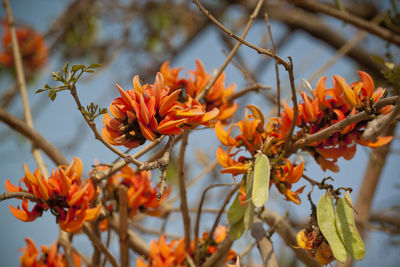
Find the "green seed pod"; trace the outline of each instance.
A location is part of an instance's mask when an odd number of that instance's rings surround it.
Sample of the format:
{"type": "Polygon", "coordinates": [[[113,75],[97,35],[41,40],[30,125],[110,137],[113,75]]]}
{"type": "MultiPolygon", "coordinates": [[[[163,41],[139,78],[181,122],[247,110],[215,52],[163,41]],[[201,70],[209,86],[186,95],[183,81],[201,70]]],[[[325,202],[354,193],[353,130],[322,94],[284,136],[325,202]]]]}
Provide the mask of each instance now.
{"type": "Polygon", "coordinates": [[[337,231],[346,249],[352,257],[356,260],[360,260],[364,258],[365,252],[365,247],[363,242],[355,226],[354,213],[352,202],[350,195],[347,191],[343,197],[338,201],[336,210],[336,214],[335,218],[337,231]]]}
{"type": "Polygon", "coordinates": [[[342,241],[339,236],[335,223],[335,211],[333,202],[331,194],[327,191],[320,199],[317,206],[317,219],[318,225],[323,235],[329,244],[335,259],[342,263],[346,261],[347,257],[347,251],[342,241]]]}

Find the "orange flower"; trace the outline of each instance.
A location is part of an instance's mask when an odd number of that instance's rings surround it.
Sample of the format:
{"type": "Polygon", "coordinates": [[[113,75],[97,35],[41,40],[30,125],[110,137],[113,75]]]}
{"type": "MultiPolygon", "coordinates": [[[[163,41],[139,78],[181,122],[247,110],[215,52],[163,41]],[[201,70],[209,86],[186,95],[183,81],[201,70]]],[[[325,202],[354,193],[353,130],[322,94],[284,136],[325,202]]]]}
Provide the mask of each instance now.
{"type": "Polygon", "coordinates": [[[174,240],[169,243],[167,243],[164,235],[161,235],[158,242],[152,240],[150,244],[150,256],[147,264],[142,258],[137,258],[137,267],[165,267],[184,266],[183,261],[185,260],[186,254],[185,248],[184,239],[178,240],[174,240]]]}
{"type": "Polygon", "coordinates": [[[328,264],[335,259],[333,255],[332,251],[329,245],[317,227],[313,230],[315,231],[308,232],[304,229],[300,231],[297,235],[297,242],[300,248],[304,249],[309,253],[310,257],[315,258],[320,264],[324,265],[328,264]]]}
{"type": "Polygon", "coordinates": [[[73,162],[68,167],[64,166],[59,166],[55,171],[53,170],[51,176],[46,180],[38,169],[32,174],[25,164],[25,175],[20,181],[20,186],[16,187],[6,180],[6,188],[8,192],[17,192],[26,191],[34,195],[40,202],[36,203],[32,211],[28,211],[28,199],[22,200],[22,209],[10,206],[11,213],[17,218],[25,222],[34,220],[41,215],[44,210],[50,209],[57,217],[57,221],[62,229],[69,232],[74,232],[80,230],[85,221],[89,222],[95,220],[98,216],[101,209],[101,204],[91,208],[88,206],[93,206],[99,192],[90,180],[85,183],[81,182],[82,164],[79,158],[75,158],[73,162]],[[24,190],[21,186],[22,181],[28,190],[24,190]]]}
{"type": "Polygon", "coordinates": [[[122,184],[128,188],[127,193],[127,203],[129,210],[129,217],[135,216],[138,212],[142,212],[152,216],[162,216],[164,213],[163,204],[170,192],[171,187],[168,187],[159,201],[157,198],[157,193],[158,187],[152,187],[151,182],[151,173],[148,171],[142,171],[137,173],[129,166],[125,166],[121,171],[110,177],[107,182],[108,187],[107,188],[111,195],[113,196],[118,194],[118,187],[122,184]]]}
{"type": "MultiPolygon", "coordinates": [[[[16,28],[16,33],[23,63],[31,73],[42,67],[47,61],[48,53],[48,49],[44,40],[44,36],[29,27],[20,26],[16,28]]],[[[1,64],[8,68],[14,68],[14,60],[12,50],[12,46],[10,30],[6,21],[3,21],[4,34],[2,40],[3,46],[3,50],[0,54],[0,64],[1,64]]]]}
{"type": "MultiPolygon", "coordinates": [[[[62,267],[67,266],[66,259],[61,253],[57,251],[57,244],[53,243],[50,247],[45,246],[41,246],[41,254],[38,259],[39,251],[36,246],[34,242],[29,238],[25,238],[27,245],[26,247],[20,249],[23,253],[20,258],[21,267],[43,267],[47,266],[51,267],[53,266],[58,267],[62,267]]],[[[81,262],[80,257],[74,253],[72,253],[73,260],[76,267],[81,267],[81,262]]]]}

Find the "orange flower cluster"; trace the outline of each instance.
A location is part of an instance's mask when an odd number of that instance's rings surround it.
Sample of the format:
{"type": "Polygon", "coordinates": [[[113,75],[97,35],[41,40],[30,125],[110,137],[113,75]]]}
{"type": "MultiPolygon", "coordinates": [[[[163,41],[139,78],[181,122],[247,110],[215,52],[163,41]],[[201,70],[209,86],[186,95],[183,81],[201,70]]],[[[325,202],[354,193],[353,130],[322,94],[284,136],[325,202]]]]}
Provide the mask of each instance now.
{"type": "MultiPolygon", "coordinates": [[[[187,79],[183,78],[179,78],[179,73],[182,68],[174,68],[170,69],[168,61],[164,62],[161,67],[160,71],[165,78],[165,81],[168,86],[174,90],[181,89],[182,87],[187,97],[196,98],[203,92],[208,84],[212,80],[212,75],[206,72],[202,63],[200,60],[196,59],[196,70],[189,71],[190,76],[187,79]]],[[[228,87],[225,87],[225,73],[222,73],[204,98],[202,105],[207,112],[217,107],[221,113],[215,119],[219,121],[224,121],[231,117],[236,111],[238,107],[238,104],[234,104],[227,99],[233,94],[236,85],[232,84],[228,87]]]]}
{"type": "MultiPolygon", "coordinates": [[[[366,72],[358,71],[361,80],[348,85],[345,79],[339,76],[333,76],[333,88],[326,89],[326,77],[322,77],[318,82],[316,89],[312,91],[312,97],[308,96],[304,91],[300,93],[304,102],[298,105],[299,109],[299,113],[296,125],[302,128],[301,135],[317,133],[319,131],[345,119],[347,116],[355,114],[363,110],[368,110],[375,103],[385,95],[385,90],[381,88],[376,89],[372,79],[366,72]]],[[[375,142],[365,140],[362,135],[367,122],[363,121],[348,126],[339,132],[334,134],[328,138],[314,143],[302,149],[310,152],[321,166],[324,171],[328,169],[335,172],[339,172],[339,167],[336,163],[338,158],[342,157],[348,160],[354,156],[356,151],[356,143],[374,148],[385,144],[391,141],[392,137],[381,137],[375,142]]],[[[283,100],[284,109],[281,115],[280,123],[281,131],[281,138],[285,137],[293,120],[294,112],[283,100]]],[[[380,111],[384,113],[390,111],[391,107],[389,106],[380,111]]]]}
{"type": "MultiPolygon", "coordinates": [[[[26,66],[29,71],[33,72],[43,66],[47,61],[48,53],[48,49],[45,42],[43,35],[37,32],[33,29],[29,27],[24,27],[20,26],[16,30],[17,37],[22,59],[24,66],[26,66]]],[[[8,68],[12,68],[14,65],[14,61],[12,49],[12,44],[10,30],[6,21],[3,21],[4,34],[2,40],[3,50],[0,54],[0,64],[8,68]]]]}
{"type": "MultiPolygon", "coordinates": [[[[142,258],[137,258],[137,267],[162,267],[189,266],[186,260],[186,254],[194,259],[194,254],[195,244],[193,239],[188,253],[186,252],[184,239],[177,240],[173,240],[168,244],[164,235],[162,235],[157,242],[152,239],[150,246],[150,257],[147,264],[142,258]]],[[[207,242],[208,238],[208,233],[204,231],[202,238],[199,239],[200,258],[202,262],[217,250],[217,245],[224,241],[227,235],[226,227],[220,225],[217,228],[214,237],[207,242]]],[[[237,255],[231,248],[226,257],[226,262],[233,261],[237,255]]]]}
{"type": "MultiPolygon", "coordinates": [[[[21,248],[22,254],[20,261],[21,267],[62,267],[67,266],[66,260],[62,253],[57,251],[57,244],[53,243],[50,247],[45,246],[41,246],[41,254],[38,259],[39,253],[40,253],[35,244],[30,238],[24,238],[28,246],[21,248]]],[[[76,267],[81,267],[81,262],[79,256],[74,253],[72,253],[73,260],[76,267]]]]}
{"type": "Polygon", "coordinates": [[[170,186],[164,193],[160,200],[157,199],[157,188],[151,186],[151,173],[148,171],[142,171],[137,173],[129,166],[125,166],[120,172],[110,177],[107,183],[107,189],[112,199],[117,199],[118,189],[119,185],[125,185],[127,188],[127,205],[129,209],[129,217],[135,216],[138,212],[142,212],[152,216],[162,216],[164,213],[162,206],[163,201],[168,197],[170,190],[170,186]]]}
{"type": "Polygon", "coordinates": [[[59,166],[55,171],[53,170],[51,176],[46,180],[38,169],[32,174],[25,164],[25,176],[19,180],[19,187],[15,186],[8,179],[4,182],[7,192],[27,192],[35,196],[38,200],[33,209],[29,212],[27,199],[22,199],[22,209],[9,206],[11,213],[17,218],[23,221],[27,222],[35,220],[39,216],[41,216],[43,211],[50,209],[53,214],[57,217],[57,222],[64,231],[73,232],[80,230],[85,221],[89,222],[95,220],[98,216],[101,209],[101,205],[94,206],[98,193],[90,179],[85,182],[81,181],[82,163],[79,158],[75,158],[73,162],[68,167],[64,166],[59,166]],[[24,183],[27,189],[22,189],[21,182],[24,183]]]}
{"type": "Polygon", "coordinates": [[[201,125],[208,125],[210,120],[215,119],[219,113],[218,107],[207,112],[202,105],[195,99],[188,96],[184,103],[177,102],[182,90],[173,90],[165,83],[163,75],[158,72],[154,84],[146,84],[142,86],[137,75],[133,79],[133,90],[124,91],[119,85],[116,85],[121,96],[115,99],[111,104],[109,108],[112,115],[106,114],[103,117],[104,127],[102,131],[102,135],[107,141],[113,145],[123,145],[130,148],[136,147],[142,144],[147,140],[153,141],[158,137],[162,135],[176,135],[181,133],[182,129],[191,128],[201,125]]]}
{"type": "MultiPolygon", "coordinates": [[[[283,141],[279,140],[280,131],[278,121],[274,118],[269,120],[264,127],[264,117],[260,109],[257,106],[251,105],[246,106],[252,112],[251,116],[246,109],[244,119],[236,123],[231,125],[227,131],[223,128],[222,123],[218,122],[215,126],[216,134],[223,145],[229,147],[226,153],[220,146],[217,151],[217,158],[221,166],[225,167],[221,173],[230,173],[235,175],[248,173],[247,172],[255,158],[257,151],[261,151],[268,156],[272,166],[271,171],[271,185],[274,184],[281,193],[289,200],[297,204],[301,204],[298,195],[302,192],[303,188],[291,192],[292,185],[300,179],[303,173],[304,167],[303,161],[298,165],[294,165],[288,159],[281,157],[283,141]],[[237,127],[240,133],[234,137],[230,136],[233,127],[237,127]],[[241,156],[237,157],[240,152],[241,156]],[[245,149],[247,153],[242,150],[245,149]]],[[[240,197],[245,199],[245,193],[243,189],[240,197]]]]}
{"type": "Polygon", "coordinates": [[[300,231],[297,235],[297,242],[300,248],[305,249],[311,257],[316,259],[320,264],[324,265],[328,264],[335,259],[333,255],[332,251],[329,245],[317,227],[314,231],[310,231],[308,232],[304,229],[300,231]]]}

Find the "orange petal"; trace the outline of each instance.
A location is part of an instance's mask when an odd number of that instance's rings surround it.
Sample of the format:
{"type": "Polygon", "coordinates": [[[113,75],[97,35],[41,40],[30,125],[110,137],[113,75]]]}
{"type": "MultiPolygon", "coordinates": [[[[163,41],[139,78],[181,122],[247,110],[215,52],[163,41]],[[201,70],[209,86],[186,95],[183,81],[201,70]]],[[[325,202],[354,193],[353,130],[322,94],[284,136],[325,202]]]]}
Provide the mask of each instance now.
{"type": "Polygon", "coordinates": [[[358,73],[360,77],[363,84],[363,88],[365,89],[367,98],[368,97],[371,97],[375,89],[374,81],[368,73],[362,71],[358,71],[358,73]]]}
{"type": "Polygon", "coordinates": [[[142,94],[143,92],[142,85],[141,87],[140,79],[138,75],[135,75],[133,79],[133,85],[134,91],[139,93],[142,94]]]}
{"type": "Polygon", "coordinates": [[[205,113],[202,119],[202,123],[205,123],[215,118],[219,115],[220,112],[218,108],[214,107],[212,110],[205,113]]]}
{"type": "Polygon", "coordinates": [[[157,131],[163,134],[171,134],[168,132],[178,127],[187,121],[186,117],[182,119],[178,119],[174,120],[170,119],[169,120],[165,119],[163,121],[162,120],[158,126],[157,131]]]}
{"type": "Polygon", "coordinates": [[[118,89],[120,94],[126,105],[128,105],[129,108],[133,108],[133,100],[129,94],[125,91],[117,84],[115,84],[118,89]]]}
{"type": "Polygon", "coordinates": [[[320,78],[317,84],[317,86],[315,92],[316,95],[320,104],[323,104],[325,99],[326,81],[326,76],[324,76],[320,78]]]}
{"type": "Polygon", "coordinates": [[[85,221],[91,222],[98,218],[99,215],[101,210],[102,205],[98,205],[97,207],[89,209],[86,209],[85,214],[85,221]]]}
{"type": "Polygon", "coordinates": [[[232,146],[236,144],[238,142],[234,139],[229,135],[232,128],[230,127],[227,132],[223,129],[222,124],[219,120],[215,125],[215,132],[217,137],[221,142],[223,145],[228,146],[232,146]]]}
{"type": "Polygon", "coordinates": [[[7,179],[5,181],[5,187],[7,191],[7,192],[11,193],[12,192],[19,192],[22,190],[18,189],[20,188],[14,185],[7,179]]]}
{"type": "Polygon", "coordinates": [[[255,118],[259,119],[261,123],[260,122],[262,128],[263,126],[264,128],[264,120],[265,122],[264,116],[262,112],[258,106],[254,105],[247,105],[246,108],[247,108],[251,111],[255,118]]]}
{"type": "Polygon", "coordinates": [[[136,262],[136,266],[139,267],[150,267],[149,265],[145,263],[143,259],[140,257],[138,257],[136,262]]]}
{"type": "Polygon", "coordinates": [[[367,147],[375,148],[388,144],[393,138],[393,136],[388,136],[384,137],[378,137],[376,142],[368,141],[366,141],[365,145],[369,146],[367,147]]]}
{"type": "Polygon", "coordinates": [[[169,95],[163,98],[161,102],[162,102],[160,106],[158,111],[160,116],[165,116],[170,109],[175,105],[181,91],[180,89],[173,92],[169,95]]]}
{"type": "Polygon", "coordinates": [[[145,138],[151,141],[154,141],[156,137],[155,133],[147,126],[141,122],[139,120],[139,125],[142,133],[145,138]]]}

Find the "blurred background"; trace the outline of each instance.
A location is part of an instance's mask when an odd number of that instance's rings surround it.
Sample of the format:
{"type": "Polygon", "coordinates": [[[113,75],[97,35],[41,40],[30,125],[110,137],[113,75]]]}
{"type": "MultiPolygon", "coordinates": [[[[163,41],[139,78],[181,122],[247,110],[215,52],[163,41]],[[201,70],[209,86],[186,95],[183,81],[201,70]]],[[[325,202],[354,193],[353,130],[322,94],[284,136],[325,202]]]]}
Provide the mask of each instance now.
{"type": "MultiPolygon", "coordinates": [[[[169,60],[172,67],[182,67],[181,76],[186,76],[188,71],[195,69],[195,59],[200,59],[209,73],[220,67],[235,42],[209,21],[191,1],[178,1],[78,0],[74,1],[48,0],[25,1],[13,0],[11,4],[17,25],[29,26],[44,35],[49,51],[48,61],[42,68],[28,74],[28,93],[34,118],[35,129],[63,152],[68,161],[76,156],[82,159],[86,176],[95,160],[106,164],[115,160],[115,155],[97,141],[77,110],[69,93],[59,93],[53,103],[45,94],[33,93],[47,83],[52,84],[51,73],[60,70],[66,61],[75,64],[101,63],[102,67],[93,74],[86,74],[78,85],[78,92],[84,105],[94,102],[106,108],[118,94],[115,83],[126,89],[132,89],[132,77],[138,73],[144,83],[152,83],[163,61],[169,60]]],[[[245,40],[270,49],[271,44],[263,14],[268,13],[271,23],[272,35],[279,55],[286,60],[289,55],[293,58],[296,86],[297,90],[306,90],[301,79],[307,79],[314,89],[318,78],[326,74],[329,88],[332,84],[330,78],[334,74],[344,76],[349,83],[358,79],[357,70],[364,70],[373,76],[377,85],[387,87],[393,86],[382,74],[386,67],[378,61],[371,59],[371,55],[378,56],[387,62],[399,62],[399,50],[397,46],[370,34],[363,35],[356,27],[331,17],[282,1],[267,1],[245,40]],[[344,55],[338,55],[338,50],[347,45],[348,49],[344,55]]],[[[19,248],[25,246],[24,236],[32,238],[37,245],[49,245],[58,237],[58,228],[53,215],[46,213],[32,223],[22,223],[10,213],[8,205],[16,206],[20,201],[8,200],[0,203],[0,260],[1,266],[19,266],[19,248]]],[[[251,103],[259,106],[265,114],[275,115],[276,86],[274,61],[242,45],[234,59],[256,82],[273,87],[239,98],[240,107],[233,121],[243,118],[244,106],[251,103]]],[[[31,153],[31,145],[27,140],[0,123],[0,192],[5,192],[4,180],[9,178],[15,185],[24,174],[23,166],[26,162],[32,171],[36,168],[31,153]]],[[[382,223],[372,221],[366,242],[366,255],[364,261],[356,262],[354,266],[396,266],[400,262],[399,245],[400,224],[387,226],[382,223]]],[[[399,131],[397,131],[377,188],[371,214],[399,214],[400,193],[399,168],[400,156],[399,131]]],[[[306,174],[317,181],[331,175],[334,179],[333,185],[353,188],[352,196],[355,201],[371,153],[370,149],[359,146],[356,156],[350,161],[340,159],[340,173],[325,172],[306,154],[302,154],[306,164],[306,174]]],[[[337,2],[353,15],[371,21],[381,13],[380,25],[397,33],[400,28],[399,1],[324,1],[332,6],[337,2]]],[[[220,144],[211,129],[192,132],[186,156],[187,180],[191,180],[216,159],[215,150],[220,144]]],[[[201,1],[212,14],[234,32],[241,34],[257,1],[231,1],[201,1]]],[[[308,183],[299,206],[287,201],[273,187],[267,207],[288,218],[299,231],[312,211],[305,195],[311,189],[308,183]]],[[[0,74],[1,105],[14,115],[23,118],[23,111],[20,97],[12,91],[15,81],[13,73],[2,68],[0,74]]],[[[219,165],[188,190],[190,208],[197,208],[203,190],[211,183],[233,183],[231,175],[221,175],[219,165]]],[[[285,246],[278,235],[274,234],[272,238],[281,266],[301,266],[290,249],[285,246]]],[[[231,63],[225,71],[227,84],[235,83],[237,92],[250,83],[238,68],[231,63]]],[[[220,208],[228,188],[216,188],[209,192],[204,207],[210,209],[220,208]]],[[[180,213],[174,213],[168,220],[166,232],[172,235],[184,235],[180,213]]],[[[282,97],[290,98],[288,74],[281,67],[280,74],[282,97]]],[[[74,237],[74,244],[87,255],[91,253],[86,236],[74,237]]],[[[261,262],[257,251],[253,251],[240,261],[252,267],[261,262]]],[[[215,213],[204,213],[201,222],[201,231],[210,229],[215,217],[215,213]]],[[[241,253],[253,240],[247,232],[233,248],[241,253]]],[[[172,197],[178,191],[173,163],[167,181],[173,186],[172,197]]],[[[159,230],[162,220],[145,218],[146,227],[159,230]]],[[[118,239],[114,238],[110,249],[118,255],[118,239]]],[[[323,192],[315,189],[312,196],[316,203],[323,192]]],[[[158,236],[143,232],[143,237],[147,242],[158,236]]],[[[49,170],[55,166],[49,159],[45,158],[49,170]]],[[[158,183],[158,172],[153,172],[153,183],[158,183]]],[[[0,15],[4,22],[6,12],[1,8],[0,15]]],[[[295,189],[307,183],[299,181],[295,189]]],[[[102,127],[101,119],[97,119],[98,128],[102,127]]],[[[222,223],[227,223],[225,214],[222,223]]]]}

